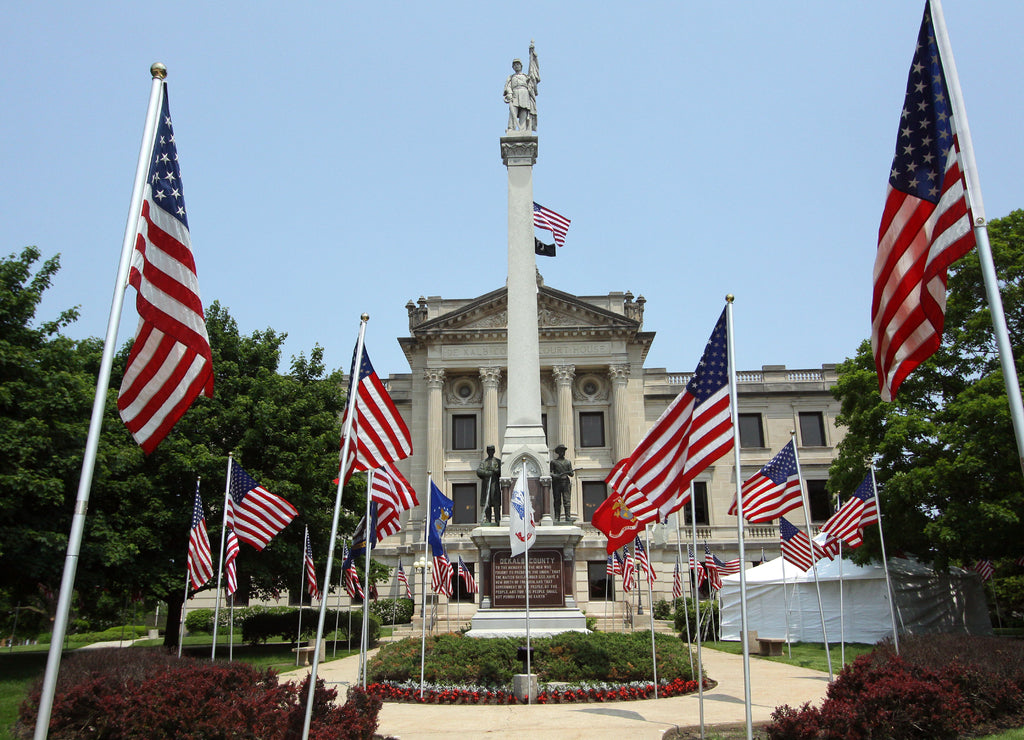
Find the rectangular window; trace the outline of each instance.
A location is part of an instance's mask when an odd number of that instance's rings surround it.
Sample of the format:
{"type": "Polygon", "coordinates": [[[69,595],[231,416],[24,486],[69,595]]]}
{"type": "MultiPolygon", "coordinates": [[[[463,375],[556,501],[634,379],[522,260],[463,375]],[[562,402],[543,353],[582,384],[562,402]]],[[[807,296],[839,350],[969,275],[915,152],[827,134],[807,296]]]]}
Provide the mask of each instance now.
{"type": "Polygon", "coordinates": [[[607,575],[607,560],[599,561],[588,561],[587,565],[588,569],[588,589],[590,601],[605,600],[613,601],[615,599],[614,586],[614,580],[607,575]]]}
{"type": "Polygon", "coordinates": [[[740,413],[738,416],[741,448],[763,448],[765,445],[761,417],[761,413],[740,413]]]}
{"type": "Polygon", "coordinates": [[[821,447],[826,446],[823,414],[820,412],[799,412],[799,420],[801,440],[801,445],[805,447],[821,447]]]}
{"type": "Polygon", "coordinates": [[[811,522],[825,522],[833,513],[833,509],[829,495],[826,489],[827,480],[806,480],[807,490],[811,513],[811,522]]]}
{"type": "Polygon", "coordinates": [[[591,522],[593,513],[598,507],[607,497],[607,489],[605,481],[582,481],[583,510],[582,514],[584,522],[591,522]]]}
{"type": "MultiPolygon", "coordinates": [[[[467,591],[463,579],[459,577],[458,556],[453,559],[452,565],[453,569],[452,584],[452,593],[451,601],[466,602],[473,603],[476,599],[476,594],[467,591]]],[[[476,582],[475,567],[476,563],[464,562],[467,569],[476,582]]],[[[479,590],[479,582],[477,586],[479,590]]]]}
{"type": "Polygon", "coordinates": [[[452,415],[452,450],[473,450],[477,448],[476,429],[476,416],[472,414],[466,415],[452,415]]]}
{"type": "Polygon", "coordinates": [[[580,438],[580,446],[585,448],[605,446],[604,420],[604,412],[598,411],[594,412],[579,412],[580,438]]]}
{"type": "MultiPolygon", "coordinates": [[[[693,486],[693,507],[696,513],[696,524],[705,526],[710,524],[708,508],[707,482],[703,481],[694,481],[693,486]]],[[[691,526],[691,507],[688,502],[683,508],[684,514],[684,523],[691,526]]]]}
{"type": "Polygon", "coordinates": [[[477,512],[477,483],[452,483],[453,512],[452,519],[452,524],[473,524],[478,521],[477,512]]]}

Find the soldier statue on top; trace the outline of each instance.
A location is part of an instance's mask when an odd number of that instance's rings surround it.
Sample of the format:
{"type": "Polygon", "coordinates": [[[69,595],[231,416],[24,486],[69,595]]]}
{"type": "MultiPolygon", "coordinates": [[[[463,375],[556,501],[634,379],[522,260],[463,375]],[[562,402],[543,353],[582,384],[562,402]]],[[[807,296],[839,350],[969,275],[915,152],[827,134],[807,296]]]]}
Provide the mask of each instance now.
{"type": "Polygon", "coordinates": [[[476,471],[477,475],[482,481],[480,503],[485,521],[490,524],[493,516],[493,524],[500,525],[501,507],[500,479],[501,475],[501,460],[495,456],[495,448],[493,444],[486,447],[487,458],[480,462],[476,471]]]}
{"type": "Polygon", "coordinates": [[[570,512],[571,490],[571,483],[570,478],[575,474],[571,461],[565,459],[564,454],[567,450],[566,446],[560,444],[554,450],[556,457],[550,461],[550,468],[554,516],[555,520],[573,521],[570,512]],[[564,511],[564,519],[560,512],[564,511]]]}
{"type": "Polygon", "coordinates": [[[537,110],[536,105],[537,85],[540,81],[539,66],[532,39],[529,49],[530,57],[528,73],[523,73],[521,60],[515,59],[512,63],[514,73],[507,78],[504,89],[504,101],[509,104],[509,115],[507,131],[535,132],[537,128],[537,110]]]}

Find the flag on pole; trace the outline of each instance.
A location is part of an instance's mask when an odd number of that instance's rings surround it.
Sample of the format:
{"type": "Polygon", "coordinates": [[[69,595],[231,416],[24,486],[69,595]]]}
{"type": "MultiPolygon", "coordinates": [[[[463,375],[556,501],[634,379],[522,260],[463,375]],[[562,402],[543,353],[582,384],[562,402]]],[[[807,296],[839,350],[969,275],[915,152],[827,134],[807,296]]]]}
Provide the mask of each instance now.
{"type": "Polygon", "coordinates": [[[510,500],[510,536],[511,558],[523,553],[530,548],[536,539],[535,524],[533,517],[532,504],[527,487],[526,468],[524,464],[513,488],[510,500]]]}
{"type": "Polygon", "coordinates": [[[453,569],[449,559],[445,551],[433,556],[432,581],[432,588],[436,593],[445,595],[450,598],[452,594],[452,583],[453,569]]]}
{"type": "Polygon", "coordinates": [[[689,570],[692,572],[696,571],[696,581],[698,589],[706,581],[706,571],[703,565],[695,559],[693,548],[691,545],[688,545],[689,565],[689,570]]]}
{"type": "Polygon", "coordinates": [[[612,492],[594,511],[591,518],[591,523],[608,538],[607,552],[611,553],[629,543],[644,526],[626,505],[621,490],[629,490],[629,483],[622,476],[621,471],[628,459],[623,459],[613,467],[606,479],[612,492]]]}
{"type": "Polygon", "coordinates": [[[376,535],[378,541],[401,530],[400,514],[419,504],[413,487],[393,465],[389,464],[373,472],[371,488],[371,499],[378,504],[376,535]]]}
{"type": "Polygon", "coordinates": [[[643,571],[650,582],[656,581],[656,576],[651,565],[648,554],[639,537],[636,537],[634,543],[634,550],[636,554],[637,568],[643,571]]]}
{"type": "Polygon", "coordinates": [[[189,542],[187,558],[187,567],[193,588],[197,589],[204,585],[213,575],[213,566],[209,539],[206,527],[204,513],[197,482],[197,486],[194,500],[193,515],[189,535],[189,542]]]}
{"type": "Polygon", "coordinates": [[[343,420],[343,429],[354,403],[356,411],[350,434],[349,463],[346,467],[345,481],[347,482],[352,472],[372,470],[412,455],[411,437],[408,428],[394,404],[386,388],[373,368],[364,345],[358,370],[355,365],[357,359],[354,351],[348,399],[343,420]]]}
{"type": "Polygon", "coordinates": [[[137,291],[136,303],[139,321],[117,400],[119,412],[130,433],[146,454],[151,453],[184,414],[198,395],[213,396],[212,358],[191,245],[175,140],[169,110],[167,87],[165,82],[162,86],[161,107],[138,224],[138,230],[129,273],[129,282],[137,291]]]}
{"type": "Polygon", "coordinates": [[[712,590],[721,590],[722,586],[721,575],[718,568],[717,560],[711,552],[707,543],[704,544],[705,553],[704,567],[707,574],[707,578],[709,586],[712,590]]]}
{"type": "Polygon", "coordinates": [[[397,576],[399,583],[404,586],[405,598],[412,599],[412,594],[409,582],[403,567],[401,560],[400,559],[397,568],[397,576]]]}
{"type": "Polygon", "coordinates": [[[672,593],[673,599],[681,598],[683,591],[679,559],[677,557],[673,574],[673,582],[672,593]]]}
{"type": "Polygon", "coordinates": [[[558,247],[564,247],[565,240],[570,223],[570,219],[563,216],[534,202],[533,204],[534,222],[535,227],[551,232],[558,247]]]}
{"type": "Polygon", "coordinates": [[[690,483],[703,471],[732,448],[734,434],[730,410],[727,316],[724,309],[708,342],[696,371],[684,390],[669,406],[637,446],[623,466],[622,476],[630,485],[628,490],[621,489],[625,502],[634,515],[643,523],[662,520],[685,504],[690,498],[690,483]]]}
{"type": "Polygon", "coordinates": [[[802,572],[811,568],[815,561],[812,556],[811,543],[806,534],[798,529],[784,517],[780,517],[780,545],[781,553],[785,560],[796,566],[802,572]]]}
{"type": "Polygon", "coordinates": [[[369,528],[367,525],[366,516],[361,517],[352,535],[352,542],[351,549],[353,557],[366,554],[367,540],[369,536],[369,544],[371,551],[375,549],[378,539],[376,535],[378,531],[377,520],[378,503],[371,501],[369,506],[370,514],[370,521],[369,528]]]}
{"type": "MultiPolygon", "coordinates": [[[[614,561],[612,565],[613,571],[613,575],[620,575],[620,576],[624,574],[624,563],[622,558],[617,551],[614,555],[614,561]]],[[[609,556],[610,558],[613,556],[609,556]]]]}
{"type": "Polygon", "coordinates": [[[445,550],[442,540],[447,524],[452,516],[454,503],[439,490],[435,483],[431,482],[430,502],[431,506],[430,520],[431,524],[428,530],[428,539],[432,555],[436,557],[444,554],[445,550]]]}
{"type": "Polygon", "coordinates": [[[611,576],[615,575],[616,571],[615,565],[615,561],[614,557],[610,554],[608,554],[606,564],[606,575],[611,576]]]}
{"type": "Polygon", "coordinates": [[[535,237],[534,241],[535,243],[535,254],[541,256],[556,257],[556,244],[548,244],[535,237]]]}
{"type": "Polygon", "coordinates": [[[739,558],[726,561],[720,560],[717,556],[713,555],[714,561],[720,575],[723,576],[738,574],[742,567],[739,558]]]}
{"type": "Polygon", "coordinates": [[[628,548],[624,548],[625,558],[622,577],[623,579],[623,592],[629,592],[633,589],[635,582],[635,568],[633,555],[628,548]]]}
{"type": "Polygon", "coordinates": [[[460,555],[458,558],[458,573],[459,577],[463,582],[466,592],[469,593],[474,594],[478,592],[478,587],[472,575],[460,555]]]}
{"type": "Polygon", "coordinates": [[[881,222],[873,277],[872,322],[872,344],[882,399],[891,402],[905,378],[940,347],[946,300],[947,268],[975,246],[953,112],[944,70],[932,25],[931,4],[927,2],[910,71],[881,222]]]}
{"type": "MultiPolygon", "coordinates": [[[[743,496],[744,518],[750,523],[767,523],[802,505],[802,497],[794,443],[792,438],[775,457],[743,483],[741,490],[743,496]]],[[[737,513],[737,503],[734,495],[728,513],[734,517],[737,513]]]]}
{"type": "Polygon", "coordinates": [[[320,593],[318,587],[314,561],[311,548],[311,544],[307,527],[305,535],[304,556],[304,566],[308,591],[312,599],[320,600],[320,593]]]}
{"type": "MultiPolygon", "coordinates": [[[[343,581],[345,590],[352,599],[364,599],[364,593],[354,559],[357,554],[354,550],[349,549],[347,545],[343,545],[343,561],[342,568],[344,575],[343,581]]],[[[365,543],[363,552],[365,553],[365,543]]]]}
{"type": "Polygon", "coordinates": [[[976,562],[973,568],[979,575],[981,577],[982,583],[988,582],[994,576],[994,567],[992,561],[988,559],[981,559],[976,562]]]}
{"type": "Polygon", "coordinates": [[[258,483],[238,464],[229,462],[230,470],[228,508],[228,520],[241,542],[245,542],[258,550],[264,549],[271,539],[290,523],[298,513],[294,506],[285,499],[270,492],[258,483]]]}
{"type": "Polygon", "coordinates": [[[231,597],[237,590],[237,572],[236,561],[240,550],[238,540],[233,529],[228,528],[226,535],[226,544],[225,567],[227,586],[227,594],[231,597]]]}
{"type": "Polygon", "coordinates": [[[863,542],[863,531],[866,517],[870,523],[877,523],[877,506],[875,501],[870,472],[865,477],[850,498],[841,506],[839,510],[823,524],[820,530],[844,541],[850,548],[858,548],[863,542]]]}

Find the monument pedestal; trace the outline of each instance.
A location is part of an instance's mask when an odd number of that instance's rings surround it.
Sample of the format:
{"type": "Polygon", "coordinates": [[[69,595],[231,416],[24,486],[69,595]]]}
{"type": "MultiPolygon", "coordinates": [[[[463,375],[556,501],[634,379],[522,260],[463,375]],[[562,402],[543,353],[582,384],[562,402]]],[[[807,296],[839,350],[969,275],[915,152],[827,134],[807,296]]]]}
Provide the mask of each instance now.
{"type": "MultiPolygon", "coordinates": [[[[537,526],[536,542],[528,552],[530,601],[529,620],[531,637],[546,637],[569,631],[587,632],[586,618],[576,605],[574,590],[575,551],[582,537],[582,528],[570,525],[537,526]]],[[[480,551],[481,577],[481,604],[473,618],[467,635],[473,637],[526,637],[526,582],[525,555],[511,556],[508,526],[497,527],[477,527],[469,535],[480,551]]]]}

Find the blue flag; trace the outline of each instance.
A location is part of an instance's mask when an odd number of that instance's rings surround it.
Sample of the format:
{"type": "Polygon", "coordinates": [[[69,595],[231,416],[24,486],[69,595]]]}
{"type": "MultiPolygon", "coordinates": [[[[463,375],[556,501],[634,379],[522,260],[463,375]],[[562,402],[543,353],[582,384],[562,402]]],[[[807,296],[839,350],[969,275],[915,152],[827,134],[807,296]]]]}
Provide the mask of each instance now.
{"type": "Polygon", "coordinates": [[[453,501],[448,498],[431,481],[430,500],[430,521],[428,531],[428,539],[433,557],[444,554],[444,548],[442,540],[447,524],[451,518],[453,510],[453,501]]]}
{"type": "Polygon", "coordinates": [[[352,544],[346,560],[342,567],[347,567],[354,557],[360,555],[365,555],[367,538],[367,534],[369,531],[370,539],[370,548],[374,550],[377,543],[376,533],[377,529],[377,515],[378,505],[376,501],[372,501],[370,506],[371,524],[367,529],[365,516],[360,519],[352,538],[352,544]]]}

